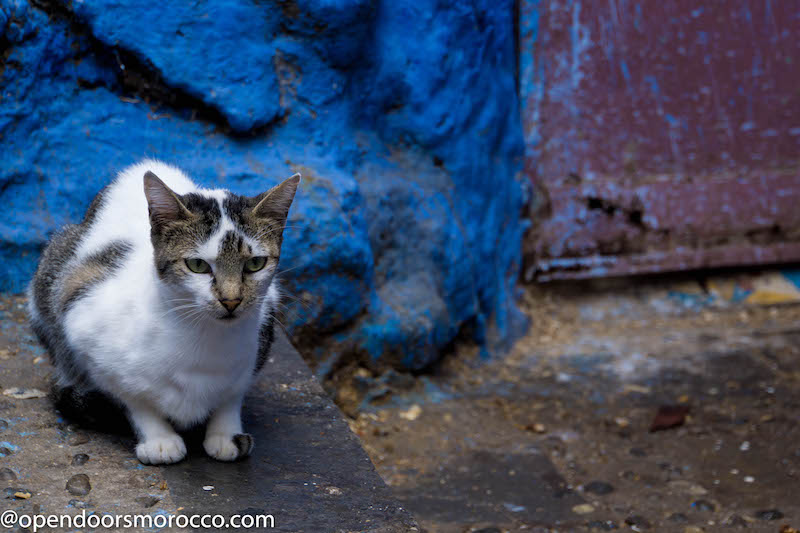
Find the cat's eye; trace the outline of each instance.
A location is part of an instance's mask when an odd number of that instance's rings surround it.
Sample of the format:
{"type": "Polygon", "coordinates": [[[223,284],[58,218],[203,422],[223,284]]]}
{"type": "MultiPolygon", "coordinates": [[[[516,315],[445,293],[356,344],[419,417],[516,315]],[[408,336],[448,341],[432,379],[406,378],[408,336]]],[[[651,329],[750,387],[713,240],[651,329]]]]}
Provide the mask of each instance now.
{"type": "Polygon", "coordinates": [[[211,268],[209,264],[205,261],[201,259],[197,258],[188,258],[184,260],[186,265],[193,273],[206,274],[211,272],[211,268]]]}
{"type": "Polygon", "coordinates": [[[267,262],[267,258],[262,256],[257,256],[251,257],[245,262],[244,271],[248,273],[253,273],[259,271],[264,268],[267,262]]]}

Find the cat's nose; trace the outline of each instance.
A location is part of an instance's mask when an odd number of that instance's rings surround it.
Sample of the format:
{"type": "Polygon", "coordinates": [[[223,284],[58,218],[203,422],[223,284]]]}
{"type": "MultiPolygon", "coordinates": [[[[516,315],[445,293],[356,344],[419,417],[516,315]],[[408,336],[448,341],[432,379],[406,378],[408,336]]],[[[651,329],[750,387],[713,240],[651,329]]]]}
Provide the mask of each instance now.
{"type": "Polygon", "coordinates": [[[220,303],[229,311],[227,312],[232,312],[238,307],[241,302],[241,299],[219,299],[220,303]]]}

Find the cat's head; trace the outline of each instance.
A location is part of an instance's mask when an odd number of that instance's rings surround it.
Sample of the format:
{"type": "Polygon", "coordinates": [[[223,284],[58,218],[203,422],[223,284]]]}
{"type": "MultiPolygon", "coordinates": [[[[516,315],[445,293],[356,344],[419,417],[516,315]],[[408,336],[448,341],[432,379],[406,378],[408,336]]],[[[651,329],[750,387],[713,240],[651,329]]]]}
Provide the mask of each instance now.
{"type": "Polygon", "coordinates": [[[158,277],[173,290],[172,307],[189,317],[208,316],[224,321],[230,321],[258,309],[274,278],[281,250],[283,228],[300,179],[297,174],[265,192],[253,197],[241,196],[225,191],[207,191],[178,195],[153,173],[148,171],[144,177],[144,190],[148,205],[155,264],[158,277]]]}

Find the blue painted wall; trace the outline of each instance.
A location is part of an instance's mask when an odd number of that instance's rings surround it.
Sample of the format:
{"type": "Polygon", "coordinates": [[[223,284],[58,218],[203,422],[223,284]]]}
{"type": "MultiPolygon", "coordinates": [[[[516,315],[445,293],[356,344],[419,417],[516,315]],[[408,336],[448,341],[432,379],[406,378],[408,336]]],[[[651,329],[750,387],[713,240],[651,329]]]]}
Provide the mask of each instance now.
{"type": "Polygon", "coordinates": [[[513,7],[512,0],[223,0],[193,3],[144,0],[124,3],[101,0],[35,2],[0,0],[0,26],[4,53],[0,62],[0,194],[5,215],[0,221],[1,290],[21,292],[33,272],[40,250],[53,230],[81,218],[91,198],[118,170],[144,157],[156,157],[182,167],[199,182],[253,195],[299,170],[305,178],[290,216],[281,264],[289,293],[287,323],[324,370],[345,354],[417,369],[431,363],[461,329],[491,347],[510,337],[518,318],[511,291],[518,273],[523,229],[521,171],[523,144],[515,82],[513,7]]]}

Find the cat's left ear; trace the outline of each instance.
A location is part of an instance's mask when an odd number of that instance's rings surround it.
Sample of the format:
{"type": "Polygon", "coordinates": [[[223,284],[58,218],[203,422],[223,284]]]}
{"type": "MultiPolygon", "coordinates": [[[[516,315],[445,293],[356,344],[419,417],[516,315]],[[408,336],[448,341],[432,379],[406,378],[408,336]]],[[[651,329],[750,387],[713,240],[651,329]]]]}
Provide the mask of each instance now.
{"type": "Polygon", "coordinates": [[[301,177],[300,173],[296,174],[269,190],[253,198],[255,205],[250,213],[257,218],[268,218],[282,222],[286,220],[301,177]]]}

